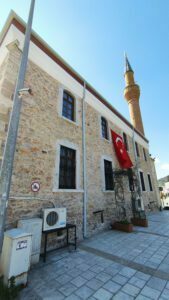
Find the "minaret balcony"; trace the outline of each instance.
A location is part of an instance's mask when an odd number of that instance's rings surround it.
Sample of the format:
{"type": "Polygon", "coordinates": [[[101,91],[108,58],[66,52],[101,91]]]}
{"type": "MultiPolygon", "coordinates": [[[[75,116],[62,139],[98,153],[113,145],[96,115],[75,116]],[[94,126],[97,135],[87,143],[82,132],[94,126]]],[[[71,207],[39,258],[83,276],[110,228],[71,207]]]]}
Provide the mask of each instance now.
{"type": "Polygon", "coordinates": [[[135,100],[139,100],[140,94],[140,89],[138,85],[137,84],[133,84],[133,85],[126,86],[124,90],[124,96],[128,102],[129,101],[135,99],[135,100]]]}

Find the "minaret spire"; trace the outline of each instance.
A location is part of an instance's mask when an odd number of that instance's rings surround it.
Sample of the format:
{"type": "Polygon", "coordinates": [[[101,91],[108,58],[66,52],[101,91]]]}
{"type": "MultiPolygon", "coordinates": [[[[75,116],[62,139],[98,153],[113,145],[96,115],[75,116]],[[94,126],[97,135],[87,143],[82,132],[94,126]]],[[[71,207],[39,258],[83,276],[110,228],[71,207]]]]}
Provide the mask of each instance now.
{"type": "Polygon", "coordinates": [[[134,78],[134,72],[132,69],[126,54],[125,55],[125,75],[124,73],[126,88],[125,86],[124,92],[124,96],[128,103],[129,107],[130,116],[131,122],[134,128],[135,128],[139,131],[144,135],[144,129],[141,114],[139,103],[140,91],[139,85],[136,84],[134,78]]]}
{"type": "Polygon", "coordinates": [[[133,72],[132,68],[129,62],[126,52],[124,53],[125,57],[125,72],[129,71],[133,72]]]}

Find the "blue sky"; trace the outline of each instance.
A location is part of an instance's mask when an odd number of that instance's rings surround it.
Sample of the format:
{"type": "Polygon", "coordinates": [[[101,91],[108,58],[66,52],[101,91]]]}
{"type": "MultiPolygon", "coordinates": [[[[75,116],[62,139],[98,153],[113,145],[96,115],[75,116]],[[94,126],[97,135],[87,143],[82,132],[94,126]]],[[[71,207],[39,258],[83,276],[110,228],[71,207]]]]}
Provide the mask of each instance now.
{"type": "MultiPolygon", "coordinates": [[[[159,178],[169,174],[169,60],[169,1],[167,0],[96,0],[47,0],[49,1],[36,0],[33,25],[33,29],[53,48],[79,73],[89,82],[117,109],[129,120],[129,115],[127,102],[123,99],[124,79],[124,51],[126,51],[130,62],[135,73],[135,80],[140,85],[141,91],[140,103],[144,125],[145,133],[150,142],[150,152],[156,159],[157,174],[159,178]]],[[[0,30],[1,30],[10,11],[11,8],[27,22],[30,1],[26,0],[0,0],[0,30]]]]}

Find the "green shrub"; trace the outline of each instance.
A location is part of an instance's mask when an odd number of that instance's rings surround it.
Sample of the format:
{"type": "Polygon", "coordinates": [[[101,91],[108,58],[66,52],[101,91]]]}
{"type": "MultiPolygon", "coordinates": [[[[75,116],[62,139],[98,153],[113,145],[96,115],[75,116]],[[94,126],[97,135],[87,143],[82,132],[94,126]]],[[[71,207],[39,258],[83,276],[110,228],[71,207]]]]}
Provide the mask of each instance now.
{"type": "Polygon", "coordinates": [[[15,283],[15,278],[13,277],[11,277],[9,281],[9,285],[4,284],[3,280],[3,276],[1,276],[0,279],[0,299],[3,300],[13,300],[17,298],[18,294],[21,289],[21,286],[16,286],[15,283]]]}
{"type": "Polygon", "coordinates": [[[119,221],[119,223],[124,224],[130,224],[132,222],[130,222],[126,219],[119,221]]]}

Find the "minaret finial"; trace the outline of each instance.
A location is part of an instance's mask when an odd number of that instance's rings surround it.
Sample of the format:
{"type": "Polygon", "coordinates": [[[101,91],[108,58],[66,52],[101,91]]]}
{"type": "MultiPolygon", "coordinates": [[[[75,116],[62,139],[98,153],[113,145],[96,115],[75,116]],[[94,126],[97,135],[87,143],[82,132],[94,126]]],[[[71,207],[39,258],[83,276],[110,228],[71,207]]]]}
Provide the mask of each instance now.
{"type": "Polygon", "coordinates": [[[133,72],[132,68],[127,57],[126,51],[124,54],[125,58],[125,72],[129,71],[133,72]]]}

